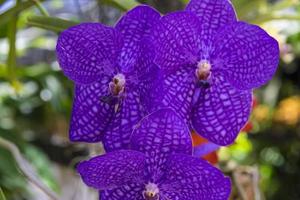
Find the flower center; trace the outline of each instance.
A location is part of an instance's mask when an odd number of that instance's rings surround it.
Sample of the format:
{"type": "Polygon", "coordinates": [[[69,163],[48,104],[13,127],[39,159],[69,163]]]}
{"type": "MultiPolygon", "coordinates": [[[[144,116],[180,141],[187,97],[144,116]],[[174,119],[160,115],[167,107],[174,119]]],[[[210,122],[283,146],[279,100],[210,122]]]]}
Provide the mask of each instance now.
{"type": "Polygon", "coordinates": [[[157,185],[153,183],[149,183],[145,186],[145,190],[143,192],[143,196],[145,200],[159,200],[159,189],[157,185]]]}
{"type": "Polygon", "coordinates": [[[119,73],[120,74],[115,75],[112,80],[109,84],[109,90],[112,95],[116,97],[118,97],[122,95],[124,93],[126,80],[125,81],[125,76],[123,74],[119,73]]]}
{"type": "Polygon", "coordinates": [[[199,62],[198,61],[196,72],[195,70],[195,74],[198,80],[201,81],[208,81],[211,75],[211,63],[207,60],[204,59],[199,62]]]}
{"type": "Polygon", "coordinates": [[[196,83],[197,85],[197,87],[202,87],[206,88],[210,87],[210,83],[211,73],[211,66],[212,66],[209,60],[203,59],[204,60],[200,60],[197,64],[197,67],[195,73],[195,75],[197,79],[196,83]]]}

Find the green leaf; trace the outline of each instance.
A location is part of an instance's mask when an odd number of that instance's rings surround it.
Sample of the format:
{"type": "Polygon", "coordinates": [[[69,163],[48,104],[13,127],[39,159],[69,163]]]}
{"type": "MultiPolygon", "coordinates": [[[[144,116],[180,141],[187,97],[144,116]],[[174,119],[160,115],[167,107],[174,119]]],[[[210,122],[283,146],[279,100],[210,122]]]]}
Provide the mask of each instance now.
{"type": "Polygon", "coordinates": [[[48,30],[53,31],[58,33],[70,27],[78,24],[78,22],[71,21],[62,19],[61,18],[42,16],[31,16],[27,18],[27,23],[28,25],[37,27],[48,30]]]}
{"type": "Polygon", "coordinates": [[[48,167],[52,164],[51,163],[47,156],[40,150],[36,147],[31,145],[26,145],[24,149],[24,153],[26,157],[35,168],[37,172],[44,184],[45,184],[53,190],[53,191],[58,192],[60,191],[57,181],[54,176],[53,173],[53,171],[48,167]]]}
{"type": "Polygon", "coordinates": [[[6,199],[2,190],[0,186],[0,200],[6,200],[6,199]]]}
{"type": "Polygon", "coordinates": [[[139,3],[135,0],[102,0],[101,3],[110,5],[118,8],[125,11],[132,9],[134,7],[139,5],[139,3]]]}
{"type": "MultiPolygon", "coordinates": [[[[0,161],[1,159],[0,166],[0,185],[2,189],[5,193],[7,199],[12,199],[11,195],[19,197],[23,195],[23,197],[27,195],[27,187],[26,185],[27,183],[24,177],[21,173],[19,169],[17,167],[14,159],[11,153],[7,150],[1,147],[0,148],[0,161]]],[[[12,142],[17,145],[21,150],[25,144],[25,143],[21,135],[14,132],[6,131],[0,128],[0,137],[2,137],[12,142]]],[[[1,197],[0,200],[2,200],[1,197]]]]}

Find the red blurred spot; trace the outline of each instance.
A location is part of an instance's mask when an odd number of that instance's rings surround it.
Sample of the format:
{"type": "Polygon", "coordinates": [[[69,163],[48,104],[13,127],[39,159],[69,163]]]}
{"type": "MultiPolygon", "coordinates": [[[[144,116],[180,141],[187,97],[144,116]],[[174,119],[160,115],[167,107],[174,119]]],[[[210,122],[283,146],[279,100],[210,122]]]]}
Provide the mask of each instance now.
{"type": "MultiPolygon", "coordinates": [[[[192,131],[192,136],[193,146],[195,147],[200,146],[206,143],[208,143],[208,140],[202,137],[194,131],[192,131]]],[[[215,150],[214,152],[212,152],[202,157],[202,158],[206,160],[212,164],[213,164],[213,165],[218,163],[218,156],[215,150]]]]}
{"type": "Polygon", "coordinates": [[[252,108],[255,108],[259,103],[256,97],[254,96],[256,95],[253,95],[252,102],[252,108]]]}
{"type": "MultiPolygon", "coordinates": [[[[249,132],[253,129],[253,125],[251,121],[249,120],[245,126],[241,129],[241,131],[248,132],[249,132]]],[[[258,101],[256,97],[254,96],[256,95],[253,95],[252,100],[252,110],[258,105],[258,101]]]]}
{"type": "Polygon", "coordinates": [[[206,160],[212,164],[214,165],[218,163],[218,156],[216,152],[216,151],[213,152],[208,154],[203,157],[202,158],[206,160]]]}
{"type": "Polygon", "coordinates": [[[248,132],[249,132],[253,129],[253,125],[251,121],[248,121],[246,125],[243,127],[241,131],[248,132]]]}
{"type": "Polygon", "coordinates": [[[204,144],[208,142],[208,140],[202,137],[194,131],[192,131],[192,137],[193,145],[194,147],[196,146],[200,146],[198,145],[204,144]]]}

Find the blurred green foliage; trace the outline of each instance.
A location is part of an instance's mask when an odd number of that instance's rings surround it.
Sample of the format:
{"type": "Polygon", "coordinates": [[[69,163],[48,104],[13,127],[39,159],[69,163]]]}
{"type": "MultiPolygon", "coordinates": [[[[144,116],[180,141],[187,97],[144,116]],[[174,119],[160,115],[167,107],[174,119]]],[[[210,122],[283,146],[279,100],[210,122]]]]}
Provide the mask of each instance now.
{"type": "Polygon", "coordinates": [[[0,200],[6,200],[6,198],[1,188],[0,189],[0,200]]]}
{"type": "Polygon", "coordinates": [[[117,8],[118,8],[124,11],[129,10],[134,7],[138,5],[139,3],[137,1],[133,0],[125,0],[121,1],[115,0],[101,0],[103,1],[98,1],[101,3],[116,7],[117,8]]]}
{"type": "MultiPolygon", "coordinates": [[[[146,3],[154,6],[163,13],[182,8],[188,0],[169,0],[164,1],[148,0],[122,0],[64,1],[60,0],[44,1],[40,4],[30,0],[6,1],[0,0],[0,131],[0,136],[9,140],[16,144],[24,155],[34,166],[43,181],[56,192],[60,193],[60,184],[55,180],[51,164],[65,165],[72,170],[74,156],[72,147],[65,148],[59,145],[68,143],[68,123],[71,107],[73,85],[60,72],[54,51],[56,42],[57,34],[66,28],[82,21],[99,21],[109,24],[115,22],[122,13],[140,3],[146,3]]],[[[300,22],[300,6],[298,0],[282,0],[278,1],[256,0],[233,0],[239,19],[262,26],[279,41],[281,50],[281,64],[275,78],[266,86],[256,91],[255,95],[259,103],[254,110],[251,119],[254,128],[248,134],[244,133],[240,134],[235,144],[228,148],[224,148],[218,153],[222,162],[234,162],[239,165],[257,165],[261,173],[261,187],[266,199],[279,200],[293,200],[300,199],[300,126],[300,118],[292,111],[299,110],[297,101],[288,101],[291,97],[300,96],[300,22]],[[294,108],[291,112],[288,108],[294,108]]],[[[18,169],[12,156],[8,151],[0,147],[0,200],[4,193],[7,199],[31,199],[27,181],[18,169]]]]}

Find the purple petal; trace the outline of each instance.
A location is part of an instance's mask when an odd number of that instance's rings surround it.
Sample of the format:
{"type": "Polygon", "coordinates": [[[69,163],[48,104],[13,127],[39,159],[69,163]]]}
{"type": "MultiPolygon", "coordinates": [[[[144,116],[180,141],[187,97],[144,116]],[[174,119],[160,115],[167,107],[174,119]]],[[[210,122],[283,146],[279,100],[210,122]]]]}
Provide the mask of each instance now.
{"type": "Polygon", "coordinates": [[[171,156],[166,167],[167,171],[165,175],[165,180],[162,184],[161,189],[162,197],[166,199],[194,200],[228,200],[231,190],[231,184],[230,179],[224,176],[221,171],[214,167],[210,165],[207,161],[187,155],[181,154],[176,154],[171,156]]]}
{"type": "Polygon", "coordinates": [[[193,155],[196,157],[202,157],[219,149],[220,147],[220,146],[211,142],[207,142],[207,143],[202,144],[199,146],[194,147],[194,150],[193,155]]]}
{"type": "Polygon", "coordinates": [[[95,157],[87,161],[83,161],[77,165],[77,171],[81,176],[83,180],[88,186],[93,187],[99,190],[108,190],[124,186],[131,183],[136,183],[143,182],[143,177],[145,166],[145,155],[139,152],[127,150],[122,150],[105,154],[105,155],[95,157]]]}
{"type": "Polygon", "coordinates": [[[116,114],[109,126],[107,130],[103,141],[106,151],[110,151],[120,149],[127,149],[129,144],[130,137],[134,126],[147,114],[155,109],[156,110],[161,101],[163,91],[159,85],[162,81],[162,76],[160,70],[153,62],[153,52],[150,52],[148,48],[149,44],[144,41],[141,43],[142,48],[140,52],[143,56],[139,56],[136,63],[136,65],[139,67],[134,70],[135,74],[131,73],[125,76],[128,76],[127,80],[128,84],[125,90],[124,98],[120,101],[119,110],[116,114]]]}
{"type": "Polygon", "coordinates": [[[133,132],[131,139],[131,148],[134,150],[140,151],[146,154],[146,160],[148,171],[149,178],[154,182],[159,179],[164,172],[164,166],[167,159],[170,154],[175,153],[182,153],[191,154],[192,150],[192,143],[190,133],[186,125],[183,121],[175,112],[170,109],[161,109],[147,116],[138,124],[136,129],[133,132]]]}
{"type": "Polygon", "coordinates": [[[129,184],[122,187],[111,190],[106,190],[102,192],[101,191],[100,198],[102,200],[144,200],[143,195],[142,197],[144,186],[143,184],[138,184],[132,183],[134,184],[129,184]]]}
{"type": "Polygon", "coordinates": [[[141,49],[140,45],[141,41],[144,37],[150,33],[150,28],[155,24],[156,24],[160,17],[160,15],[157,11],[150,7],[145,5],[141,5],[143,6],[138,6],[126,13],[116,25],[116,30],[123,34],[124,41],[124,45],[122,49],[122,52],[119,58],[119,64],[122,72],[128,72],[134,70],[132,69],[135,65],[137,60],[142,54],[140,53],[141,49]]]}
{"type": "Polygon", "coordinates": [[[106,151],[110,152],[111,151],[122,149],[127,149],[130,142],[130,137],[134,127],[141,119],[143,116],[142,109],[140,103],[140,96],[137,90],[132,90],[128,89],[127,92],[125,88],[126,93],[124,99],[120,101],[119,107],[108,127],[104,136],[103,141],[104,146],[106,151]]]}
{"type": "Polygon", "coordinates": [[[187,5],[186,10],[196,14],[200,22],[202,31],[201,34],[201,38],[205,40],[210,40],[219,29],[225,25],[237,21],[235,12],[233,7],[230,1],[228,0],[191,0],[189,4],[187,5]]]}
{"type": "Polygon", "coordinates": [[[66,76],[77,83],[82,84],[89,84],[101,79],[101,75],[107,75],[113,73],[116,69],[116,60],[118,55],[119,55],[122,44],[119,34],[113,28],[107,27],[98,23],[84,23],[70,28],[61,33],[58,39],[56,50],[59,63],[66,76]]]}
{"type": "Polygon", "coordinates": [[[162,105],[166,107],[170,107],[188,124],[190,120],[190,115],[192,108],[193,95],[194,95],[195,88],[194,73],[190,73],[192,72],[187,68],[181,68],[181,69],[177,71],[166,76],[165,75],[164,86],[163,84],[164,90],[164,94],[162,102],[162,105]]]}
{"type": "Polygon", "coordinates": [[[102,138],[105,131],[105,129],[110,122],[110,118],[113,116],[114,107],[112,103],[100,101],[102,100],[100,99],[107,95],[108,89],[108,84],[110,80],[108,77],[102,77],[102,80],[89,85],[76,85],[71,119],[70,130],[70,140],[73,141],[96,142],[101,141],[102,138]]]}
{"type": "Polygon", "coordinates": [[[248,120],[249,115],[251,110],[252,98],[251,91],[244,91],[238,90],[232,87],[223,77],[216,73],[212,78],[212,82],[210,87],[201,89],[200,94],[196,103],[193,109],[192,124],[197,133],[204,137],[210,141],[219,145],[228,145],[232,143],[237,136],[240,130],[245,124],[248,120]]]}
{"type": "Polygon", "coordinates": [[[266,33],[264,30],[257,26],[248,24],[243,22],[238,22],[226,27],[221,31],[216,36],[214,57],[221,61],[215,65],[217,68],[224,69],[226,79],[235,87],[239,89],[249,89],[263,85],[272,78],[277,68],[279,60],[279,49],[277,41],[266,33]]]}
{"type": "Polygon", "coordinates": [[[201,44],[200,33],[200,27],[199,22],[197,18],[193,13],[185,12],[174,12],[163,17],[155,27],[153,31],[153,43],[156,53],[156,57],[155,62],[162,68],[166,71],[169,72],[176,70],[184,65],[194,63],[197,61],[197,56],[199,52],[201,44]]]}
{"type": "Polygon", "coordinates": [[[141,76],[142,81],[140,81],[139,87],[141,103],[146,114],[147,113],[148,113],[156,111],[159,106],[161,106],[161,103],[164,96],[164,91],[163,76],[160,69],[156,66],[153,66],[145,75],[141,76]]]}
{"type": "Polygon", "coordinates": [[[162,99],[165,93],[164,88],[164,82],[163,84],[164,79],[162,70],[158,66],[153,63],[154,55],[154,51],[152,51],[150,42],[147,40],[143,40],[141,52],[143,56],[140,57],[137,63],[139,67],[136,69],[139,78],[137,84],[139,88],[141,103],[146,113],[150,113],[156,111],[159,106],[161,105],[162,99]]]}

